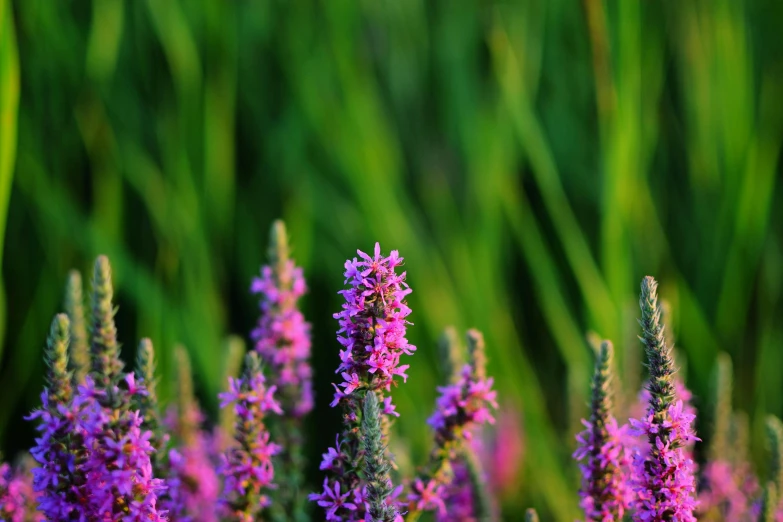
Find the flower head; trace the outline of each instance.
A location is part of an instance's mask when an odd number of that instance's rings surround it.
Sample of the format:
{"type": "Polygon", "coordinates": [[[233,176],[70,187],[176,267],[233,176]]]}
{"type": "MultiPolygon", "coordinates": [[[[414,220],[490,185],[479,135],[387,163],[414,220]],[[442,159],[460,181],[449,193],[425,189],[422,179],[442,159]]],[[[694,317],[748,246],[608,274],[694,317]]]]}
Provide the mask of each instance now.
{"type": "Polygon", "coordinates": [[[583,421],[586,429],[577,436],[579,446],[573,457],[581,461],[580,468],[583,479],[581,493],[581,505],[587,520],[603,522],[621,521],[631,501],[632,493],[627,483],[625,475],[630,463],[630,451],[626,442],[625,427],[620,428],[612,414],[611,389],[613,350],[612,344],[606,340],[601,346],[596,362],[592,390],[591,413],[590,421],[583,421]]]}
{"type": "Polygon", "coordinates": [[[682,400],[678,398],[673,376],[675,372],[671,352],[671,346],[667,346],[664,335],[664,328],[660,321],[661,310],[657,300],[657,284],[653,278],[647,277],[643,280],[640,302],[642,317],[640,321],[643,331],[641,338],[644,344],[650,376],[648,387],[650,398],[647,413],[640,419],[631,419],[631,434],[647,439],[648,445],[634,451],[633,462],[632,486],[635,492],[633,507],[639,520],[676,520],[682,522],[696,521],[693,512],[697,504],[695,498],[694,464],[686,447],[697,439],[691,426],[696,416],[684,409],[682,400]]]}
{"type": "Polygon", "coordinates": [[[255,349],[270,371],[270,383],[278,387],[281,406],[286,415],[300,417],[308,413],[313,408],[312,372],[309,361],[311,344],[310,337],[310,327],[297,307],[297,302],[307,289],[301,268],[295,266],[294,261],[289,258],[289,249],[285,228],[281,220],[273,224],[269,252],[270,264],[262,267],[260,277],[253,280],[251,291],[261,296],[260,306],[261,314],[258,324],[251,335],[255,343],[255,349]]]}
{"type": "Polygon", "coordinates": [[[382,256],[377,242],[373,256],[357,251],[359,257],[345,262],[345,282],[350,287],[339,292],[346,299],[341,312],[334,314],[339,324],[337,338],[342,347],[337,373],[344,379],[339,385],[333,384],[335,392],[331,406],[343,406],[345,430],[338,436],[335,446],[324,454],[320,469],[328,471],[323,492],[311,494],[309,498],[325,509],[327,520],[358,521],[368,519],[387,521],[400,520],[397,497],[402,489],[392,487],[388,472],[390,456],[386,450],[388,431],[392,418],[398,415],[389,393],[396,375],[405,380],[407,365],[400,365],[401,355],[411,355],[415,350],[405,337],[410,310],[404,301],[410,290],[405,282],[405,273],[397,274],[395,269],[403,263],[396,250],[386,257],[382,256]]]}
{"type": "Polygon", "coordinates": [[[274,398],[275,386],[267,388],[258,356],[254,351],[247,354],[245,371],[240,379],[230,378],[230,390],[220,395],[222,408],[233,404],[236,420],[235,437],[237,444],[226,452],[219,470],[225,481],[221,500],[228,519],[241,521],[253,519],[261,509],[270,503],[265,491],[273,486],[274,470],[271,457],[280,451],[280,447],[270,441],[270,437],[264,423],[265,416],[270,412],[281,413],[280,406],[274,398]]]}

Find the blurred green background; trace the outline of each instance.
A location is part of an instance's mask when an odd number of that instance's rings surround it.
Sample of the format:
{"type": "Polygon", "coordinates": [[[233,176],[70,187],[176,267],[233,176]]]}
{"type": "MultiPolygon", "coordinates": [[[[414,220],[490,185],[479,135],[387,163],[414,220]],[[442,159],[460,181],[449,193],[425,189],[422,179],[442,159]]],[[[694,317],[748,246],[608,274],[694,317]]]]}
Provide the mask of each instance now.
{"type": "MultiPolygon", "coordinates": [[[[627,397],[635,395],[642,373],[636,330],[638,284],[645,273],[655,275],[672,307],[680,358],[699,407],[707,404],[711,368],[720,349],[731,353],[736,369],[735,406],[752,415],[754,457],[763,464],[763,414],[783,412],[783,301],[783,215],[780,156],[783,119],[783,5],[770,1],[527,0],[522,2],[378,0],[372,1],[0,0],[0,236],[3,242],[0,374],[0,450],[11,453],[29,446],[33,431],[21,417],[36,406],[42,383],[41,351],[51,316],[61,308],[62,287],[71,266],[87,273],[96,254],[107,253],[113,262],[126,361],[140,336],[151,336],[161,353],[161,374],[173,376],[173,345],[182,341],[192,353],[200,397],[214,418],[227,333],[249,333],[258,312],[248,284],[265,257],[268,228],[274,218],[283,217],[311,289],[302,306],[312,323],[318,400],[310,451],[314,466],[338,429],[338,413],[328,408],[338,348],[334,336],[344,260],[380,241],[384,250],[400,249],[412,288],[410,340],[421,348],[411,361],[410,381],[395,392],[402,416],[395,427],[413,465],[424,462],[429,436],[426,424],[439,378],[435,340],[446,324],[483,329],[502,402],[522,410],[526,435],[524,472],[504,505],[512,520],[523,506],[534,505],[548,521],[579,517],[573,436],[584,413],[593,358],[584,337],[589,330],[615,341],[627,397]]],[[[168,398],[173,388],[164,380],[161,392],[168,398]]]]}

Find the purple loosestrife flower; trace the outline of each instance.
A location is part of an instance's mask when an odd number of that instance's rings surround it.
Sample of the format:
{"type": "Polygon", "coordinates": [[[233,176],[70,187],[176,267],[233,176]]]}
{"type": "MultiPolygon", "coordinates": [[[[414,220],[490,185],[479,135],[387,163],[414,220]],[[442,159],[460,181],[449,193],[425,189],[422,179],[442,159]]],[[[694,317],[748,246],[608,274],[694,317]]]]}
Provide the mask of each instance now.
{"type": "Polygon", "coordinates": [[[170,449],[166,482],[168,488],[161,500],[161,506],[168,511],[169,520],[173,522],[217,522],[218,516],[216,510],[219,493],[219,480],[213,464],[212,451],[214,444],[212,437],[201,429],[203,415],[194,394],[190,360],[185,349],[179,345],[175,352],[178,376],[177,407],[172,409],[165,422],[167,432],[173,435],[178,447],[170,449]]]}
{"type": "Polygon", "coordinates": [[[284,223],[278,219],[272,226],[269,249],[269,264],[261,268],[261,277],[253,280],[251,291],[260,295],[261,318],[251,336],[255,342],[255,349],[270,372],[270,384],[277,386],[277,396],[284,414],[277,422],[270,423],[270,431],[281,444],[282,450],[275,463],[280,487],[274,492],[272,505],[273,517],[277,520],[290,520],[304,517],[306,498],[301,492],[304,479],[302,471],[306,464],[302,449],[304,444],[302,428],[302,418],[313,409],[312,372],[310,361],[310,327],[297,307],[297,302],[307,290],[302,271],[290,258],[288,240],[284,223]]]}
{"type": "Polygon", "coordinates": [[[225,509],[225,513],[229,520],[241,522],[253,522],[262,508],[267,507],[269,500],[264,490],[271,488],[274,475],[272,457],[280,451],[280,447],[272,442],[264,424],[264,418],[268,412],[282,413],[280,406],[274,398],[275,386],[266,387],[258,355],[254,352],[247,354],[245,371],[240,379],[230,378],[230,390],[220,395],[222,409],[233,403],[236,417],[235,438],[238,445],[227,450],[219,470],[225,480],[221,501],[225,509]]]}
{"type": "Polygon", "coordinates": [[[269,252],[270,264],[262,267],[260,277],[253,280],[251,291],[261,296],[260,306],[261,314],[258,325],[251,335],[256,349],[266,367],[270,369],[270,384],[277,386],[280,404],[286,416],[301,417],[313,409],[312,372],[309,362],[311,345],[310,336],[310,327],[297,307],[297,302],[307,290],[302,271],[289,256],[288,240],[283,222],[278,220],[273,224],[269,252]]]}
{"type": "Polygon", "coordinates": [[[410,365],[399,365],[401,355],[412,355],[416,348],[405,339],[407,320],[410,311],[405,302],[405,298],[411,291],[405,282],[406,273],[396,274],[395,269],[402,264],[403,260],[395,249],[387,258],[381,255],[380,245],[376,243],[373,258],[361,251],[357,251],[361,259],[348,260],[345,264],[345,283],[352,286],[339,292],[346,300],[342,311],[333,315],[339,321],[338,340],[344,348],[340,353],[341,363],[336,371],[346,380],[339,385],[345,389],[336,391],[334,404],[341,402],[352,403],[352,393],[358,388],[366,388],[377,393],[382,402],[384,392],[390,391],[394,376],[399,375],[404,381],[408,378],[404,372],[410,365]]]}
{"type": "Polygon", "coordinates": [[[339,321],[338,340],[343,347],[340,353],[341,362],[337,370],[344,380],[336,389],[332,406],[343,405],[345,429],[337,439],[336,446],[326,452],[320,469],[328,471],[321,493],[313,493],[308,497],[325,510],[326,521],[365,521],[372,509],[383,512],[381,516],[384,521],[397,509],[396,496],[401,489],[387,490],[381,478],[368,476],[382,467],[382,462],[366,463],[362,443],[369,443],[368,423],[375,419],[363,419],[362,404],[368,393],[376,394],[381,434],[374,443],[385,448],[391,416],[398,416],[390,396],[383,396],[390,391],[395,376],[401,376],[405,381],[407,365],[400,365],[400,356],[410,355],[416,350],[405,338],[410,311],[404,300],[411,291],[405,282],[406,273],[396,274],[396,268],[402,265],[403,260],[395,250],[387,258],[381,255],[380,245],[376,243],[373,257],[357,250],[360,259],[347,260],[345,264],[345,283],[351,287],[339,292],[345,299],[341,312],[333,315],[339,321]],[[372,488],[367,481],[376,483],[372,488]]]}
{"type": "Polygon", "coordinates": [[[143,429],[144,419],[136,407],[142,403],[142,397],[149,395],[143,382],[137,382],[134,374],[124,374],[113,316],[115,312],[112,302],[113,293],[110,264],[105,256],[99,256],[95,264],[92,305],[91,342],[92,371],[80,388],[76,401],[85,408],[79,427],[83,431],[87,457],[85,463],[88,518],[106,521],[152,521],[165,520],[164,515],[157,507],[157,496],[166,489],[163,480],[154,477],[151,456],[156,452],[151,443],[153,432],[143,429]]]}
{"type": "Polygon", "coordinates": [[[722,353],[717,357],[712,386],[712,436],[709,449],[709,460],[703,470],[698,499],[700,520],[728,520],[742,522],[753,522],[757,518],[752,508],[752,498],[756,496],[756,484],[748,470],[748,466],[742,448],[746,443],[742,437],[732,437],[732,365],[728,354],[722,353]],[[740,449],[732,453],[731,447],[740,449]]]}
{"type": "Polygon", "coordinates": [[[630,463],[630,453],[625,444],[625,429],[619,427],[612,413],[612,375],[613,345],[605,340],[601,345],[596,362],[592,386],[591,415],[589,422],[583,420],[586,429],[576,436],[579,446],[573,457],[582,462],[579,467],[582,473],[581,506],[588,521],[606,522],[621,521],[630,503],[632,494],[625,475],[630,463]]]}
{"type": "Polygon", "coordinates": [[[0,521],[7,522],[37,522],[45,520],[44,515],[36,510],[36,504],[31,475],[29,470],[21,469],[13,472],[9,464],[3,462],[0,466],[0,521]]]}
{"type": "Polygon", "coordinates": [[[40,434],[30,452],[39,466],[32,470],[33,486],[38,495],[41,510],[49,520],[76,520],[85,518],[89,513],[86,504],[86,473],[84,467],[86,452],[82,422],[86,405],[80,396],[73,398],[72,375],[68,369],[69,321],[65,314],[58,314],[52,322],[44,358],[47,365],[46,386],[41,396],[42,408],[33,412],[27,419],[40,421],[37,428],[40,434]]]}
{"type": "MultiPolygon", "coordinates": [[[[482,334],[476,330],[469,330],[467,334],[469,357],[469,363],[465,364],[449,385],[438,388],[440,395],[436,402],[436,410],[428,421],[435,433],[435,447],[431,454],[428,470],[413,482],[409,496],[409,508],[414,520],[424,511],[434,510],[440,516],[448,515],[442,499],[447,487],[452,483],[453,477],[450,463],[461,458],[467,458],[467,463],[473,463],[476,468],[476,474],[480,473],[477,460],[469,461],[476,457],[466,443],[471,442],[477,429],[485,423],[495,423],[490,408],[497,408],[496,392],[492,390],[493,379],[486,376],[486,362],[484,342],[482,334]]],[[[475,500],[484,495],[482,481],[475,481],[473,494],[475,500]]],[[[486,503],[485,510],[491,510],[490,504],[486,503]]]]}
{"type": "Polygon", "coordinates": [[[473,447],[479,456],[484,468],[493,470],[488,477],[490,488],[496,495],[511,495],[518,491],[522,478],[520,473],[525,453],[525,433],[519,411],[511,406],[502,406],[496,417],[496,425],[483,428],[480,437],[474,438],[473,447]]]}
{"type": "Polygon", "coordinates": [[[446,386],[438,387],[440,394],[436,402],[436,409],[428,422],[435,432],[436,445],[442,449],[450,449],[450,443],[472,439],[474,428],[485,423],[494,424],[494,419],[490,409],[497,409],[496,392],[492,390],[493,379],[486,377],[483,335],[475,330],[469,330],[467,336],[471,354],[471,363],[463,366],[456,381],[446,386]]]}
{"type": "Polygon", "coordinates": [[[472,522],[498,520],[497,509],[486,485],[488,478],[482,469],[477,455],[473,448],[467,447],[451,463],[452,480],[443,486],[442,495],[445,511],[436,510],[434,519],[438,522],[472,522]]]}
{"type": "Polygon", "coordinates": [[[632,434],[645,437],[649,444],[645,451],[635,451],[633,458],[633,470],[632,485],[635,494],[633,504],[634,520],[649,522],[660,522],[669,520],[679,522],[696,522],[693,513],[696,506],[693,461],[688,457],[685,446],[695,439],[691,426],[695,416],[683,411],[683,402],[677,396],[673,378],[675,371],[671,353],[671,347],[666,345],[664,338],[664,328],[660,321],[661,310],[657,301],[657,284],[653,278],[648,276],[643,279],[640,301],[642,334],[641,339],[644,344],[650,376],[648,385],[650,400],[647,412],[641,419],[631,419],[632,434]]]}

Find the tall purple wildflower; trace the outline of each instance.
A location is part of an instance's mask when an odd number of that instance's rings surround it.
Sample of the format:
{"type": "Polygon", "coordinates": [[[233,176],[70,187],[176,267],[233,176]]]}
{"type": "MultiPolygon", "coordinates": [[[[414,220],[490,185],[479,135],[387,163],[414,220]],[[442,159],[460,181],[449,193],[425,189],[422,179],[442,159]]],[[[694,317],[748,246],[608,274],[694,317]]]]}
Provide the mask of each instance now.
{"type": "Polygon", "coordinates": [[[161,506],[168,511],[169,520],[173,522],[218,522],[217,506],[220,486],[213,462],[214,441],[211,435],[202,429],[203,414],[194,393],[190,360],[184,347],[178,346],[175,352],[177,363],[177,406],[172,408],[165,421],[166,430],[175,441],[176,446],[169,451],[166,481],[168,488],[161,500],[161,506]]]}
{"type": "Polygon", "coordinates": [[[84,464],[86,453],[84,443],[84,432],[81,423],[85,403],[79,396],[74,400],[68,358],[70,322],[65,314],[58,314],[52,322],[44,358],[47,366],[46,387],[41,395],[42,407],[31,414],[27,420],[37,420],[40,437],[36,438],[31,454],[39,466],[33,469],[33,487],[39,496],[40,508],[49,520],[79,519],[88,516],[88,511],[85,505],[85,476],[84,464]]]}
{"type": "MultiPolygon", "coordinates": [[[[412,483],[409,498],[410,511],[417,515],[423,511],[434,511],[440,516],[445,516],[447,510],[443,498],[446,487],[452,483],[453,477],[451,463],[465,456],[474,457],[466,443],[471,441],[477,428],[486,423],[495,423],[490,409],[497,408],[496,392],[492,390],[493,379],[486,376],[486,362],[484,341],[481,333],[476,330],[469,330],[467,334],[469,354],[469,363],[464,365],[452,383],[438,388],[440,394],[436,402],[436,409],[428,421],[435,433],[435,446],[431,454],[428,469],[412,483]]],[[[482,492],[474,490],[473,495],[482,492]]]]}
{"type": "Polygon", "coordinates": [[[306,498],[302,493],[303,474],[302,470],[306,465],[303,453],[304,437],[302,427],[302,418],[313,409],[312,370],[310,364],[310,326],[297,306],[297,302],[307,290],[302,269],[296,266],[290,257],[288,240],[284,223],[278,220],[273,223],[268,251],[269,263],[261,268],[261,277],[253,280],[251,291],[260,295],[261,315],[257,326],[251,335],[255,343],[255,349],[270,372],[270,384],[277,386],[277,396],[284,414],[270,425],[270,431],[281,444],[282,450],[275,463],[280,488],[274,492],[273,506],[274,516],[278,519],[297,519],[302,517],[306,507],[306,498]]]}
{"type": "Polygon", "coordinates": [[[289,248],[284,223],[278,220],[273,224],[269,252],[270,264],[262,267],[261,277],[253,279],[251,291],[261,296],[260,304],[261,314],[258,324],[251,334],[257,352],[270,372],[270,384],[277,386],[280,405],[286,416],[301,417],[313,409],[312,372],[309,362],[311,345],[310,336],[310,327],[297,307],[297,303],[307,290],[302,271],[289,256],[289,248]]]}
{"type": "Polygon", "coordinates": [[[143,428],[144,419],[137,408],[148,393],[143,382],[137,382],[134,373],[124,374],[116,334],[110,264],[104,255],[96,259],[93,286],[91,338],[90,348],[92,364],[92,371],[78,391],[76,401],[84,406],[80,426],[84,433],[86,485],[88,518],[106,521],[154,521],[165,520],[164,514],[157,508],[157,496],[166,489],[163,480],[154,477],[151,459],[155,452],[151,442],[154,433],[143,428]]]}
{"type": "MultiPolygon", "coordinates": [[[[376,243],[373,257],[357,250],[359,257],[345,262],[345,283],[351,286],[339,292],[345,299],[341,312],[334,314],[339,323],[338,340],[343,347],[340,353],[341,362],[337,370],[344,380],[337,386],[332,406],[343,406],[345,429],[331,448],[324,455],[320,469],[328,472],[321,493],[312,493],[309,498],[325,509],[325,519],[331,521],[363,521],[370,507],[366,479],[357,470],[363,469],[362,432],[362,406],[364,398],[368,393],[376,394],[382,441],[385,446],[391,416],[398,416],[389,396],[383,396],[390,391],[395,376],[401,376],[405,381],[407,365],[400,365],[400,355],[411,355],[415,350],[405,337],[410,311],[404,300],[411,291],[405,281],[405,272],[397,275],[396,270],[404,262],[395,249],[387,258],[381,255],[380,245],[376,243]]],[[[372,502],[377,506],[389,503],[397,490],[380,488],[372,502]]]]}
{"type": "Polygon", "coordinates": [[[591,415],[589,422],[583,420],[586,429],[576,436],[579,446],[573,457],[581,461],[580,468],[582,473],[581,506],[588,521],[604,522],[621,521],[630,503],[632,494],[625,475],[630,463],[630,452],[625,443],[625,427],[619,427],[612,413],[612,377],[613,345],[608,341],[603,341],[596,362],[592,386],[591,415]]]}
{"type": "Polygon", "coordinates": [[[240,379],[230,378],[229,391],[220,394],[221,409],[233,404],[236,417],[235,438],[237,445],[228,449],[224,456],[219,471],[224,478],[224,486],[221,501],[229,520],[240,522],[253,522],[261,510],[269,504],[267,490],[273,486],[274,472],[272,457],[280,451],[280,447],[270,441],[270,436],[264,423],[265,416],[270,412],[281,414],[280,404],[273,398],[276,389],[273,385],[267,389],[258,356],[255,352],[250,352],[246,358],[246,367],[240,379]]]}
{"type": "Polygon", "coordinates": [[[677,396],[673,378],[675,371],[671,353],[671,346],[667,346],[664,339],[664,328],[660,320],[661,311],[657,299],[657,284],[653,278],[648,276],[642,281],[640,298],[642,335],[641,339],[644,344],[650,376],[648,385],[650,400],[646,414],[640,419],[631,419],[632,434],[645,437],[650,445],[643,451],[635,451],[633,458],[633,472],[632,485],[635,494],[633,504],[634,520],[656,522],[672,520],[679,522],[696,522],[693,513],[696,506],[693,464],[687,453],[686,446],[696,438],[691,426],[695,416],[683,411],[683,402],[677,396]]]}

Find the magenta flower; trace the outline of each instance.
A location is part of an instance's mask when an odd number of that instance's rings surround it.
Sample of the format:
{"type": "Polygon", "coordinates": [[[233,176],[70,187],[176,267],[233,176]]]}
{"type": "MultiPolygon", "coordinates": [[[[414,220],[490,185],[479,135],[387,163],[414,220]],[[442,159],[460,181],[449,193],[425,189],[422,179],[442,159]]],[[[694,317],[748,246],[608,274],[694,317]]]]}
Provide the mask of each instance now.
{"type": "Polygon", "coordinates": [[[443,499],[441,503],[445,506],[445,510],[438,509],[439,504],[416,506],[420,509],[425,508],[435,509],[435,518],[437,522],[478,522],[476,504],[470,474],[464,461],[460,459],[453,462],[452,467],[453,477],[450,483],[443,487],[441,495],[443,499]]]}
{"type": "Polygon", "coordinates": [[[339,321],[338,340],[344,348],[340,353],[341,361],[337,371],[346,381],[340,385],[346,389],[335,394],[335,400],[341,402],[361,385],[377,392],[389,392],[394,375],[400,375],[404,381],[407,377],[404,371],[408,366],[399,364],[401,355],[412,355],[416,348],[405,339],[407,320],[410,310],[405,303],[405,298],[411,291],[405,282],[405,272],[396,275],[395,270],[404,260],[393,250],[388,258],[381,256],[380,245],[376,243],[373,258],[359,250],[360,259],[346,260],[345,281],[351,288],[338,292],[346,299],[342,311],[333,315],[339,321]]]}
{"type": "MultiPolygon", "coordinates": [[[[343,405],[345,429],[338,438],[334,447],[326,450],[320,468],[329,472],[321,493],[312,493],[309,498],[325,509],[327,520],[356,521],[365,520],[371,505],[385,512],[384,517],[399,519],[396,497],[401,491],[389,482],[367,484],[357,471],[369,462],[362,451],[362,437],[366,438],[367,424],[362,425],[362,403],[367,394],[374,393],[377,397],[376,411],[379,424],[378,441],[385,438],[392,417],[398,416],[390,396],[384,396],[391,388],[395,375],[407,379],[405,372],[409,365],[400,365],[401,355],[410,355],[416,350],[405,338],[410,311],[404,300],[411,291],[405,282],[405,273],[397,274],[396,269],[403,261],[395,250],[387,258],[381,255],[380,246],[376,243],[373,257],[357,250],[360,259],[347,260],[345,264],[345,281],[350,287],[339,292],[345,299],[341,312],[334,314],[339,323],[338,341],[342,346],[337,373],[344,379],[339,385],[333,384],[335,392],[331,406],[343,405]],[[354,501],[336,500],[334,496],[338,492],[354,501]]],[[[385,443],[381,443],[379,455],[374,455],[373,469],[381,471],[385,458],[385,443]]]]}
{"type": "Polygon", "coordinates": [[[611,383],[613,376],[613,345],[608,341],[604,341],[601,345],[596,362],[592,384],[590,421],[583,420],[586,429],[576,436],[579,446],[573,456],[579,461],[583,479],[580,494],[582,498],[580,505],[584,511],[587,520],[599,522],[621,521],[632,499],[632,492],[627,482],[626,477],[630,463],[630,451],[626,433],[626,427],[619,428],[612,414],[612,394],[611,383]]]}
{"type": "Polygon", "coordinates": [[[699,494],[698,499],[700,513],[707,513],[716,512],[722,519],[740,522],[755,522],[757,515],[753,508],[753,498],[757,495],[758,489],[755,479],[749,472],[739,472],[727,461],[719,460],[708,462],[704,468],[702,479],[704,485],[699,494]]]}
{"type": "Polygon", "coordinates": [[[438,388],[440,395],[436,402],[436,410],[427,422],[435,431],[437,444],[441,446],[456,439],[471,440],[474,428],[485,423],[494,423],[494,419],[489,408],[497,408],[496,392],[492,390],[493,379],[477,377],[471,365],[466,364],[461,371],[459,380],[452,384],[438,388]]]}
{"type": "MultiPolygon", "coordinates": [[[[474,435],[482,425],[495,422],[490,410],[497,408],[496,392],[492,390],[493,379],[486,376],[486,361],[483,335],[478,330],[468,330],[469,363],[464,365],[457,375],[452,376],[452,383],[438,388],[440,394],[436,402],[435,412],[428,421],[435,433],[435,443],[426,472],[414,480],[408,498],[410,511],[416,513],[429,510],[436,510],[444,516],[450,514],[443,503],[442,497],[452,485],[457,489],[464,484],[453,484],[454,475],[449,472],[449,465],[463,461],[473,464],[472,469],[476,478],[481,475],[479,462],[468,443],[474,443],[474,435]]],[[[474,482],[470,487],[471,494],[485,496],[483,487],[474,482]]],[[[485,501],[479,518],[487,516],[491,506],[485,501]]]]}
{"type": "Polygon", "coordinates": [[[37,522],[46,520],[43,514],[36,510],[36,500],[33,488],[32,477],[28,470],[20,469],[14,473],[8,463],[1,463],[0,468],[0,520],[7,522],[37,522]]]}
{"type": "Polygon", "coordinates": [[[443,482],[436,479],[428,479],[416,478],[411,486],[411,490],[408,496],[408,500],[414,507],[417,511],[434,511],[438,514],[445,516],[447,512],[444,501],[445,485],[443,482]]]}
{"type": "Polygon", "coordinates": [[[338,510],[345,510],[354,511],[358,508],[356,504],[350,502],[351,490],[340,493],[341,485],[339,481],[330,486],[328,479],[324,479],[323,492],[319,494],[314,493],[310,494],[309,499],[325,509],[327,521],[340,521],[344,519],[337,515],[338,510]]]}
{"type": "Polygon", "coordinates": [[[80,405],[84,413],[79,428],[83,431],[87,458],[85,462],[87,503],[90,518],[111,521],[166,521],[165,513],[157,508],[157,497],[167,488],[162,480],[153,476],[151,458],[155,450],[150,442],[152,432],[142,429],[143,420],[138,411],[132,411],[129,406],[134,400],[134,395],[146,393],[143,387],[127,375],[125,381],[126,387],[111,385],[108,390],[97,390],[91,377],[87,377],[74,402],[80,405]]]}
{"type": "Polygon", "coordinates": [[[692,515],[697,504],[694,497],[695,489],[693,462],[687,455],[685,446],[697,439],[691,428],[694,416],[683,412],[682,402],[678,401],[665,411],[664,420],[660,421],[652,411],[641,420],[631,419],[631,434],[647,438],[652,443],[647,454],[636,452],[633,456],[633,469],[632,482],[636,495],[634,506],[638,520],[665,520],[665,516],[674,516],[673,520],[691,522],[697,519],[692,515]]]}
{"type": "Polygon", "coordinates": [[[173,522],[215,522],[219,520],[217,509],[220,485],[215,468],[215,454],[216,442],[210,434],[200,428],[203,421],[203,415],[195,402],[191,402],[188,407],[189,411],[178,414],[173,409],[169,411],[164,423],[167,432],[175,435],[180,442],[179,446],[170,450],[168,456],[168,472],[166,478],[167,491],[160,501],[162,508],[168,511],[169,520],[173,522]]]}
{"type": "Polygon", "coordinates": [[[501,407],[494,426],[488,426],[481,430],[480,437],[473,438],[473,446],[479,456],[484,468],[493,470],[488,476],[491,489],[495,494],[502,495],[511,494],[517,491],[521,480],[520,473],[525,451],[525,434],[519,412],[511,407],[501,407]]]}
{"type": "Polygon", "coordinates": [[[631,465],[631,457],[627,441],[626,426],[619,427],[612,416],[603,426],[603,430],[596,429],[595,425],[583,420],[586,429],[577,436],[579,447],[573,456],[576,460],[586,461],[579,465],[583,479],[583,488],[580,493],[582,499],[579,506],[584,510],[587,520],[604,522],[621,521],[631,502],[633,494],[625,475],[631,465]]]}
{"type": "Polygon", "coordinates": [[[281,406],[286,415],[301,417],[313,409],[312,372],[309,361],[311,347],[310,327],[297,307],[297,303],[307,290],[302,271],[288,256],[288,245],[283,222],[276,221],[272,229],[272,238],[270,242],[270,264],[262,267],[260,277],[253,280],[250,291],[261,296],[260,302],[261,314],[257,326],[251,334],[256,350],[269,370],[271,385],[277,386],[281,406]]]}
{"type": "Polygon", "coordinates": [[[245,371],[241,379],[230,378],[230,388],[228,392],[220,394],[221,408],[233,404],[236,417],[236,437],[237,446],[228,449],[219,470],[225,480],[221,502],[225,509],[226,516],[237,521],[254,520],[261,509],[269,504],[269,499],[264,491],[273,487],[274,472],[272,457],[282,449],[272,442],[264,424],[264,418],[269,412],[282,413],[280,406],[274,398],[275,387],[266,387],[259,360],[255,351],[247,354],[245,371]]]}
{"type": "Polygon", "coordinates": [[[661,309],[657,300],[657,284],[653,278],[648,276],[643,279],[640,299],[642,334],[641,339],[644,344],[650,376],[648,387],[650,400],[647,412],[641,419],[631,419],[631,434],[644,437],[649,444],[634,451],[632,469],[631,485],[635,493],[633,501],[634,520],[653,521],[674,520],[680,522],[692,522],[696,520],[693,512],[697,504],[695,497],[694,463],[690,457],[688,447],[697,439],[691,426],[695,418],[693,414],[683,410],[683,401],[678,397],[673,377],[675,372],[670,346],[665,343],[664,328],[660,321],[661,309]]]}

